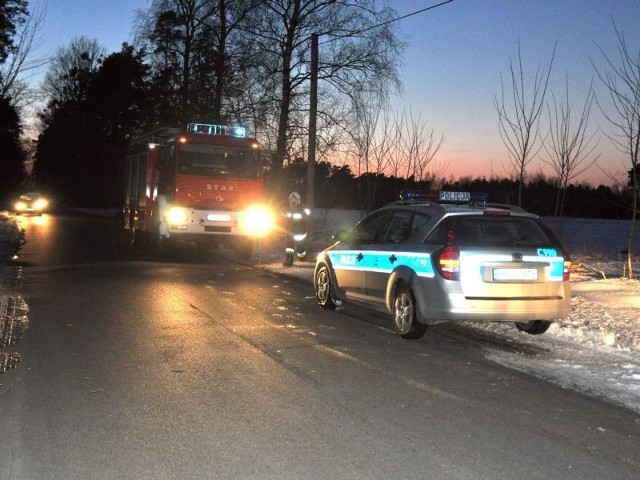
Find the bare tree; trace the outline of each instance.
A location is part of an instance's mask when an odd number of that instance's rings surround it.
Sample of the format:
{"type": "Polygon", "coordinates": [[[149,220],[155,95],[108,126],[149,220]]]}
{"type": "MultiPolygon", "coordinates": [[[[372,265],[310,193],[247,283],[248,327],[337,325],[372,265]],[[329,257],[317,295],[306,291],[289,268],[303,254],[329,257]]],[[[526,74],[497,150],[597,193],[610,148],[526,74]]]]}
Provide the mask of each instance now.
{"type": "Polygon", "coordinates": [[[28,16],[28,0],[4,0],[0,2],[0,64],[4,63],[8,55],[15,49],[14,38],[20,25],[23,24],[28,16]]]}
{"type": "Polygon", "coordinates": [[[417,182],[431,181],[441,173],[440,169],[434,168],[434,158],[444,141],[444,135],[439,136],[427,128],[426,123],[422,118],[404,110],[399,113],[393,110],[385,99],[377,94],[362,92],[353,98],[353,107],[354,117],[348,130],[353,148],[351,167],[358,177],[364,179],[363,190],[360,199],[360,207],[367,212],[373,207],[377,193],[379,176],[386,173],[399,180],[396,186],[398,190],[411,187],[417,182]]]}
{"type": "MultiPolygon", "coordinates": [[[[139,15],[138,36],[141,42],[149,46],[158,84],[161,88],[167,103],[164,107],[174,118],[170,122],[186,123],[193,120],[194,110],[198,105],[194,84],[199,64],[204,62],[204,58],[216,48],[207,22],[216,15],[217,2],[206,0],[153,0],[148,13],[139,15]]],[[[216,63],[209,58],[209,62],[216,63]]]]}
{"type": "Polygon", "coordinates": [[[566,192],[570,182],[577,176],[583,173],[593,166],[599,157],[595,152],[598,142],[596,132],[588,133],[590,114],[594,98],[594,91],[590,88],[577,120],[572,117],[572,107],[570,103],[568,80],[565,80],[565,101],[558,101],[552,91],[552,100],[548,105],[548,110],[550,127],[549,140],[544,146],[548,158],[542,160],[553,169],[557,178],[558,186],[554,215],[562,218],[566,192]]]}
{"type": "Polygon", "coordinates": [[[84,99],[87,92],[89,77],[98,69],[106,51],[104,47],[98,44],[97,39],[90,39],[84,35],[73,39],[68,47],[58,49],[51,62],[42,84],[42,89],[48,100],[49,105],[53,106],[66,103],[67,101],[84,99]]]}
{"type": "MultiPolygon", "coordinates": [[[[394,16],[394,10],[379,7],[377,0],[357,0],[349,2],[337,2],[333,0],[304,1],[300,0],[266,0],[258,12],[262,22],[254,27],[255,42],[252,47],[258,74],[264,80],[265,92],[277,113],[274,122],[277,126],[276,151],[273,168],[279,171],[289,153],[287,149],[292,139],[302,141],[307,136],[306,127],[307,122],[295,121],[296,117],[307,109],[311,33],[322,34],[319,59],[319,98],[347,99],[357,89],[368,89],[368,85],[384,82],[388,85],[397,81],[398,52],[402,45],[397,39],[391,24],[386,23],[394,16]]],[[[319,105],[318,116],[324,119],[325,125],[336,124],[339,120],[334,105],[319,105]]]]}
{"type": "Polygon", "coordinates": [[[28,84],[29,77],[38,69],[47,63],[47,59],[31,57],[32,49],[37,47],[37,37],[41,30],[46,12],[46,9],[38,9],[29,14],[22,23],[18,24],[13,41],[13,47],[9,52],[5,61],[0,67],[0,97],[6,97],[11,99],[12,104],[20,110],[30,98],[30,90],[28,84]]]}
{"type": "Polygon", "coordinates": [[[350,166],[357,176],[364,180],[359,195],[360,208],[364,211],[371,211],[377,189],[378,174],[382,173],[387,167],[391,156],[391,147],[393,143],[390,113],[386,99],[377,92],[367,91],[360,91],[352,96],[352,116],[346,130],[349,137],[349,142],[352,148],[350,166]]]}
{"type": "Polygon", "coordinates": [[[522,194],[528,166],[538,153],[541,147],[541,141],[539,129],[539,122],[547,91],[549,79],[555,55],[555,46],[547,68],[538,66],[533,82],[531,92],[528,92],[524,70],[520,45],[518,43],[518,56],[516,65],[510,60],[510,99],[505,98],[508,94],[501,74],[501,94],[499,99],[494,96],[494,104],[499,117],[499,129],[502,140],[507,149],[513,172],[518,182],[518,205],[522,206],[522,194]]]}
{"type": "Polygon", "coordinates": [[[411,178],[415,182],[433,180],[443,172],[433,166],[434,158],[444,142],[444,135],[437,135],[433,129],[429,130],[420,115],[416,117],[410,112],[403,111],[401,115],[396,116],[397,135],[396,143],[400,157],[400,162],[404,167],[404,177],[408,183],[411,178]]]}
{"type": "Polygon", "coordinates": [[[618,42],[618,57],[616,61],[601,48],[600,50],[608,67],[607,72],[593,65],[599,78],[608,90],[613,106],[613,111],[609,111],[600,105],[603,115],[613,127],[615,133],[607,135],[611,142],[617,149],[628,157],[631,169],[630,181],[631,193],[631,224],[628,239],[626,265],[626,274],[628,278],[633,278],[633,256],[632,251],[635,227],[638,216],[638,205],[640,198],[640,182],[638,178],[638,172],[640,156],[640,47],[637,52],[632,51],[626,41],[623,31],[614,24],[614,28],[618,42]]]}
{"type": "Polygon", "coordinates": [[[246,121],[246,117],[253,117],[261,108],[251,103],[255,96],[255,90],[250,84],[254,79],[247,76],[249,62],[247,60],[252,42],[246,32],[247,26],[257,23],[257,15],[252,14],[262,0],[153,0],[147,12],[138,12],[136,31],[136,43],[146,49],[154,74],[154,82],[160,93],[159,104],[162,118],[158,118],[158,122],[172,124],[193,121],[246,121]]]}

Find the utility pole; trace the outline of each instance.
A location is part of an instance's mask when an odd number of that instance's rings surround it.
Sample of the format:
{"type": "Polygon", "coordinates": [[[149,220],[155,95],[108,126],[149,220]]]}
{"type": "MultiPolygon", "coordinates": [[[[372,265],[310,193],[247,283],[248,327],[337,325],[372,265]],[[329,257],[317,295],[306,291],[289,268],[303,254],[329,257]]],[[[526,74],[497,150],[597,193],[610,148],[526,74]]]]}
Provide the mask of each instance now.
{"type": "Polygon", "coordinates": [[[316,159],[316,149],[317,141],[316,137],[317,115],[318,74],[318,33],[311,34],[311,56],[310,99],[309,122],[308,153],[307,186],[306,202],[308,208],[312,210],[312,215],[308,216],[307,235],[307,240],[309,246],[313,240],[313,210],[315,206],[315,181],[316,159]]]}

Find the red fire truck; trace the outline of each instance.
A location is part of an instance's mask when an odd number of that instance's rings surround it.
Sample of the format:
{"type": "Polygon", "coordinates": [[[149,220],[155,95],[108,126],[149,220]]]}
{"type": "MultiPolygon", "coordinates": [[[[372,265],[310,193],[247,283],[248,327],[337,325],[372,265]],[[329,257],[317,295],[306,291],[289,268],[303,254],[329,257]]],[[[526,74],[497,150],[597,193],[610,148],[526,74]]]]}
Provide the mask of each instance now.
{"type": "Polygon", "coordinates": [[[251,256],[256,239],[269,234],[274,225],[274,218],[264,200],[264,182],[259,143],[249,136],[245,127],[236,126],[190,123],[185,130],[164,129],[142,137],[135,142],[126,161],[124,205],[124,228],[130,230],[132,242],[152,245],[163,250],[172,242],[190,243],[200,248],[216,247],[221,243],[235,250],[238,257],[247,258],[251,256]]]}

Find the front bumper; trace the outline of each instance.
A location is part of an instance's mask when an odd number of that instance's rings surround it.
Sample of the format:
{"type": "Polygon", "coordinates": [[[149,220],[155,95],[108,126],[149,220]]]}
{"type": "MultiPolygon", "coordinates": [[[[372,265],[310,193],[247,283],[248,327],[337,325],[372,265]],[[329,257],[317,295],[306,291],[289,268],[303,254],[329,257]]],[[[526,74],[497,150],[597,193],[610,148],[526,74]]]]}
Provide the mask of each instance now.
{"type": "Polygon", "coordinates": [[[249,237],[258,238],[268,235],[273,229],[272,214],[265,208],[252,207],[241,211],[215,210],[205,210],[189,208],[181,208],[171,207],[163,217],[160,227],[160,234],[167,237],[218,236],[249,237]]]}

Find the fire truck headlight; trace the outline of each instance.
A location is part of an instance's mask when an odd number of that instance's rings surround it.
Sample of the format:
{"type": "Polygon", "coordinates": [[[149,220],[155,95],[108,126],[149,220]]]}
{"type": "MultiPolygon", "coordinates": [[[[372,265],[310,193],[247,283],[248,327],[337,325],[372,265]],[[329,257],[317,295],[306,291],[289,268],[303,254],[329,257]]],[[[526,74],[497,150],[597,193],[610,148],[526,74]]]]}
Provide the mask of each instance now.
{"type": "Polygon", "coordinates": [[[14,206],[15,211],[22,211],[26,210],[27,206],[25,202],[23,201],[19,201],[15,203],[14,206]]]}
{"type": "Polygon", "coordinates": [[[166,218],[168,224],[172,226],[181,225],[186,225],[188,222],[188,213],[185,209],[177,207],[172,207],[167,213],[166,218]]]}
{"type": "Polygon", "coordinates": [[[239,227],[243,233],[251,236],[258,237],[264,236],[268,234],[273,230],[275,223],[273,214],[269,209],[263,206],[252,206],[243,212],[240,218],[240,222],[239,227]]]}

